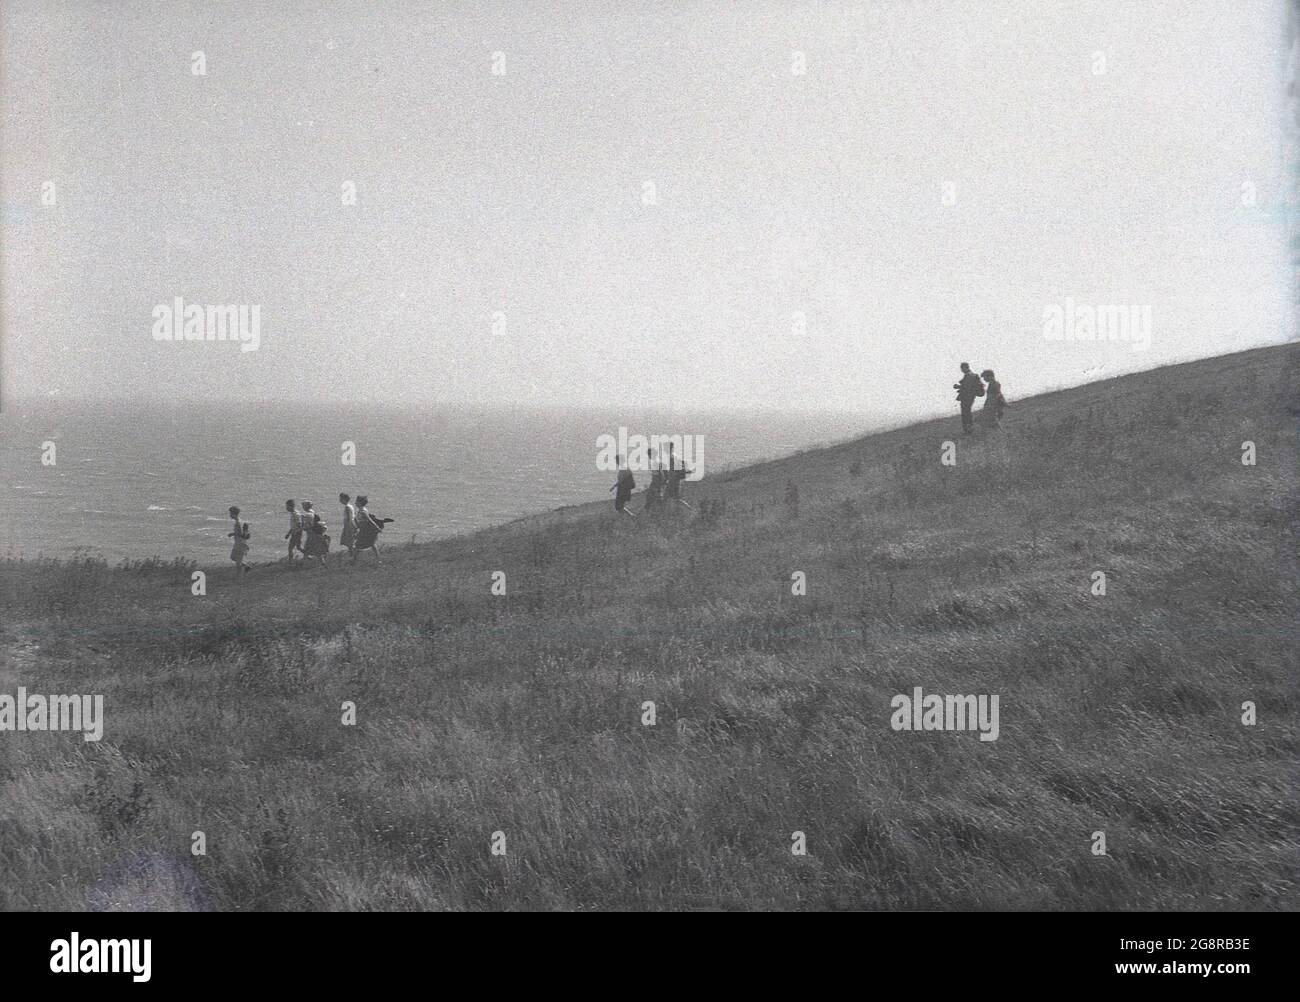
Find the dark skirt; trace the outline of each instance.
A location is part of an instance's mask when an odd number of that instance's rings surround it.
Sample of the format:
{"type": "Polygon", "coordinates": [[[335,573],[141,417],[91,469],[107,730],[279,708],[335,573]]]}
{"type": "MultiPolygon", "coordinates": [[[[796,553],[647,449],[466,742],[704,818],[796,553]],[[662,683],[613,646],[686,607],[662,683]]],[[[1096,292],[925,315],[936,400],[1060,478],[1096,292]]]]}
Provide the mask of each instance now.
{"type": "Polygon", "coordinates": [[[357,549],[369,548],[375,545],[380,530],[369,519],[359,521],[353,547],[357,549]]]}

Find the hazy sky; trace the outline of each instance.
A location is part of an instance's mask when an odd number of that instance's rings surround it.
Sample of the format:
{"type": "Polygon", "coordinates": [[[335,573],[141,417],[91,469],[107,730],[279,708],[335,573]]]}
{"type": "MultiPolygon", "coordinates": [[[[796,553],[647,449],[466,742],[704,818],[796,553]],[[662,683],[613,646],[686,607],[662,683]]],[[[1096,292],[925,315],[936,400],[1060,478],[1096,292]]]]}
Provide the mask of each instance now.
{"type": "Polygon", "coordinates": [[[1286,237],[1285,4],[1266,0],[981,0],[850,3],[726,2],[301,3],[4,2],[0,315],[4,395],[460,400],[845,408],[899,416],[948,408],[959,360],[997,369],[1008,396],[1286,339],[1293,335],[1286,237]],[[154,340],[153,308],[178,296],[192,303],[261,305],[261,348],[154,340]],[[1151,347],[1046,340],[1044,308],[1073,301],[1151,307],[1151,347]],[[356,184],[356,205],[343,205],[343,183],[356,184]],[[53,181],[55,204],[42,204],[42,184],[53,181]]]}

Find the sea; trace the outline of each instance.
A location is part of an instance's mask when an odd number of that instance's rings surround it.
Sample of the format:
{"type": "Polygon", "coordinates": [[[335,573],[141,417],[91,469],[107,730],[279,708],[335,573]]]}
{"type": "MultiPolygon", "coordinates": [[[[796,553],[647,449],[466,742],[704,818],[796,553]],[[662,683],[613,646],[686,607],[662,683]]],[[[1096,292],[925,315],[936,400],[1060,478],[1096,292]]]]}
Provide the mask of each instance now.
{"type": "Polygon", "coordinates": [[[369,495],[371,513],[394,519],[381,538],[389,543],[445,538],[561,506],[610,500],[614,474],[600,468],[601,436],[690,435],[704,479],[734,468],[849,439],[875,429],[870,416],[849,413],[632,410],[490,406],[181,402],[115,403],[44,400],[8,401],[0,412],[0,556],[15,558],[98,556],[114,563],[127,559],[180,557],[208,565],[229,559],[229,505],[238,505],[251,531],[249,562],[274,559],[284,554],[285,499],[312,500],[337,541],[340,518],[339,492],[369,495]]]}

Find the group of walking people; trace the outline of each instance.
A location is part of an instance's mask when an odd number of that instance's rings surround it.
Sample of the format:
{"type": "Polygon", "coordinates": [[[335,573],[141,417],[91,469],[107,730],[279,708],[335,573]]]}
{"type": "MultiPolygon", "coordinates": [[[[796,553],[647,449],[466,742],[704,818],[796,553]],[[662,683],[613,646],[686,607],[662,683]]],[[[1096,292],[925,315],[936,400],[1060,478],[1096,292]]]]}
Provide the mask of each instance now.
{"type": "MultiPolygon", "coordinates": [[[[288,562],[293,563],[297,552],[303,560],[326,564],[332,540],[327,526],[311,501],[303,500],[300,508],[294,499],[284,502],[290,520],[285,535],[288,562]]],[[[953,385],[960,406],[963,432],[970,435],[974,427],[973,405],[976,398],[986,398],[980,417],[991,427],[996,427],[1001,420],[1006,403],[1000,383],[990,368],[976,375],[966,361],[960,367],[963,376],[953,385]]],[[[352,555],[353,564],[363,550],[370,550],[379,561],[377,540],[385,525],[395,520],[374,515],[369,512],[367,495],[358,495],[354,504],[349,494],[339,493],[343,523],[340,545],[352,555]]],[[[665,463],[655,451],[650,452],[650,483],[644,493],[644,512],[656,512],[675,502],[690,510],[692,506],[681,497],[682,484],[692,471],[684,461],[678,462],[670,442],[665,463]]],[[[228,537],[234,540],[230,557],[239,573],[250,569],[244,560],[249,552],[250,528],[247,522],[241,521],[239,507],[231,506],[228,512],[234,523],[228,537]]],[[[631,517],[637,515],[628,506],[637,483],[632,470],[627,467],[622,456],[617,456],[618,474],[613,486],[615,511],[631,517]]],[[[797,494],[792,483],[787,486],[786,503],[797,511],[797,494]]]]}
{"type": "Polygon", "coordinates": [[[954,385],[961,411],[963,434],[971,434],[974,426],[973,405],[976,398],[985,397],[985,402],[980,417],[991,428],[998,425],[1006,405],[1001,386],[991,369],[985,369],[977,376],[966,361],[960,364],[962,375],[959,382],[954,385]]]}
{"type": "MultiPolygon", "coordinates": [[[[644,494],[644,511],[651,512],[663,509],[671,501],[690,509],[691,505],[681,498],[681,485],[692,471],[683,460],[679,463],[674,454],[673,445],[669,442],[666,466],[660,462],[660,456],[652,450],[650,454],[651,481],[644,494]]],[[[635,513],[628,506],[636,483],[632,470],[625,465],[622,456],[617,456],[618,474],[615,484],[609,489],[615,493],[614,507],[616,511],[635,518],[635,513]]]]}
{"type": "MultiPolygon", "coordinates": [[[[312,501],[304,500],[300,508],[293,498],[284,503],[289,518],[288,529],[284,537],[287,542],[287,561],[293,564],[296,554],[301,554],[303,562],[314,561],[322,566],[326,564],[332,540],[328,527],[312,501]]],[[[362,551],[370,550],[379,561],[377,539],[384,526],[395,520],[376,516],[369,512],[367,495],[359,495],[354,504],[349,494],[339,493],[339,501],[342,506],[343,525],[340,545],[351,553],[354,564],[362,551]]],[[[251,534],[249,524],[240,518],[240,508],[231,505],[228,512],[234,524],[228,536],[234,540],[230,558],[236,564],[236,573],[246,572],[251,569],[246,562],[251,534]]]]}

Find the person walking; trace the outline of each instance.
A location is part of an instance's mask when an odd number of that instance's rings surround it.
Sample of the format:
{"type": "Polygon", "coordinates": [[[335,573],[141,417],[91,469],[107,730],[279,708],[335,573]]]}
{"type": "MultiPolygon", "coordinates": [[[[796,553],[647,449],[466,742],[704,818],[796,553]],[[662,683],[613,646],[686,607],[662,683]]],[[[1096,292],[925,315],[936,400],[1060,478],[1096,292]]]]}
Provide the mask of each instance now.
{"type": "Polygon", "coordinates": [[[985,403],[981,410],[981,415],[991,429],[997,427],[1002,417],[1005,406],[1005,400],[1003,396],[1000,382],[996,380],[994,372],[989,368],[981,372],[981,377],[986,384],[986,396],[985,403]]]}
{"type": "Polygon", "coordinates": [[[339,493],[339,500],[343,507],[343,522],[340,542],[342,547],[350,552],[353,548],[357,532],[356,517],[356,509],[351,502],[350,496],[346,493],[339,493]]]}
{"type": "Polygon", "coordinates": [[[618,471],[616,483],[609,489],[615,493],[614,506],[616,511],[635,518],[635,513],[627,508],[627,503],[630,499],[635,486],[635,480],[632,471],[624,465],[622,457],[616,456],[618,471]]]}
{"type": "Polygon", "coordinates": [[[684,460],[679,467],[675,458],[673,445],[670,441],[668,445],[668,467],[666,475],[665,498],[671,501],[675,501],[688,509],[692,507],[680,497],[681,485],[691,471],[684,460]]]}
{"type": "Polygon", "coordinates": [[[233,531],[227,535],[234,540],[230,557],[235,564],[236,577],[251,569],[244,562],[246,556],[249,551],[249,544],[250,532],[248,523],[240,521],[240,509],[236,506],[230,506],[228,510],[233,522],[233,531]]]}
{"type": "Polygon", "coordinates": [[[650,455],[651,478],[650,483],[645,493],[644,509],[647,513],[660,509],[662,505],[665,482],[664,472],[659,460],[657,453],[652,451],[650,455]]]}
{"type": "Polygon", "coordinates": [[[284,537],[288,542],[288,549],[287,558],[289,562],[293,562],[295,550],[302,552],[303,523],[301,514],[294,499],[290,499],[285,502],[285,509],[289,517],[288,530],[284,537]]]}
{"type": "Polygon", "coordinates": [[[392,522],[392,518],[379,518],[368,512],[368,497],[360,494],[356,500],[356,515],[357,531],[354,543],[352,564],[356,562],[360,552],[369,549],[374,553],[376,562],[380,562],[377,539],[385,524],[392,522]]]}
{"type": "Polygon", "coordinates": [[[313,513],[311,523],[305,530],[304,560],[315,558],[322,566],[326,564],[331,538],[327,533],[327,527],[318,513],[313,513]]]}

